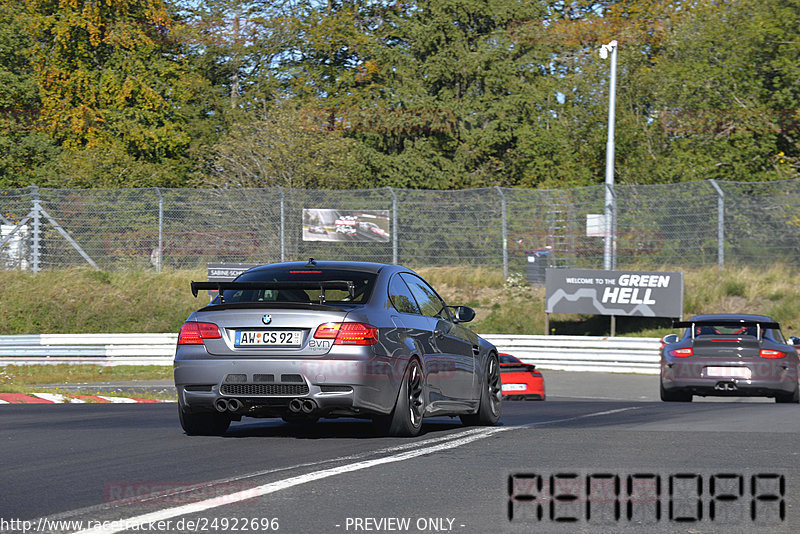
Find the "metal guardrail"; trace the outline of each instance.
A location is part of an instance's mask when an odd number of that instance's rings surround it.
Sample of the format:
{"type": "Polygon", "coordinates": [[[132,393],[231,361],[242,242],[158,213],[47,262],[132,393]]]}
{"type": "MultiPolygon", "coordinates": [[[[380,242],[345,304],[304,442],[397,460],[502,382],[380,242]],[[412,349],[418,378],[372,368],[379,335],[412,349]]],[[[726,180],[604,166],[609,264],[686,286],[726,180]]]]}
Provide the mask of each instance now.
{"type": "Polygon", "coordinates": [[[486,339],[495,344],[500,352],[505,352],[513,355],[525,362],[535,364],[539,369],[552,370],[654,374],[659,374],[659,358],[660,338],[652,338],[573,336],[483,335],[486,339]]]}
{"type": "Polygon", "coordinates": [[[172,365],[178,335],[174,333],[164,334],[141,333],[131,334],[56,334],[0,336],[0,365],[49,364],[98,364],[107,366],[122,365],[172,365]]]}
{"type": "MultiPolygon", "coordinates": [[[[110,366],[117,365],[172,365],[178,334],[135,333],[131,334],[59,334],[0,336],[0,365],[43,364],[71,363],[76,364],[92,363],[110,366]]],[[[500,351],[515,355],[525,362],[535,364],[538,369],[653,374],[659,373],[659,338],[649,338],[566,336],[491,335],[483,336],[496,345],[500,351]]]]}

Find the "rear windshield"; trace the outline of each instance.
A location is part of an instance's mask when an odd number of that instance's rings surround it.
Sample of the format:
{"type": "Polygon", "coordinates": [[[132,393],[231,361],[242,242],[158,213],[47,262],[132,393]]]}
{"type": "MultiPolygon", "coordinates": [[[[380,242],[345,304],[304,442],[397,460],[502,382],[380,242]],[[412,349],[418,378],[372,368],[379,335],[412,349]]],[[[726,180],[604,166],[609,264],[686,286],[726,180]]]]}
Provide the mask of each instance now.
{"type": "MultiPolygon", "coordinates": [[[[234,281],[239,282],[338,282],[351,283],[353,287],[353,293],[344,289],[324,289],[324,304],[362,304],[367,302],[372,291],[377,277],[376,273],[342,270],[304,269],[275,269],[273,270],[261,270],[243,274],[234,281]]],[[[250,302],[276,302],[317,303],[321,302],[322,289],[306,289],[286,287],[281,289],[248,289],[244,290],[234,289],[224,290],[223,295],[225,303],[250,302]]]]}
{"type": "MultiPolygon", "coordinates": [[[[756,326],[736,326],[720,324],[704,324],[702,325],[696,325],[694,333],[695,337],[706,336],[738,336],[736,337],[747,336],[758,337],[758,330],[756,326]]],[[[780,331],[776,329],[765,329],[761,328],[761,337],[781,343],[786,343],[780,331]]],[[[691,331],[687,330],[687,337],[691,331]]]]}

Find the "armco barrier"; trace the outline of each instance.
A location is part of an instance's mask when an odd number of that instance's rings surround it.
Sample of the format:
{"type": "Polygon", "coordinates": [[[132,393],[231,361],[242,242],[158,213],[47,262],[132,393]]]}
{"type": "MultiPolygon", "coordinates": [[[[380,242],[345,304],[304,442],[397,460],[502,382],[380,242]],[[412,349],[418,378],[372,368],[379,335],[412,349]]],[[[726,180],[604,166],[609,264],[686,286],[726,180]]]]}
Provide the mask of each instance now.
{"type": "Polygon", "coordinates": [[[38,335],[0,336],[0,365],[20,364],[54,364],[67,363],[71,364],[132,365],[172,365],[178,334],[131,333],[133,334],[46,334],[38,335]]]}
{"type": "MultiPolygon", "coordinates": [[[[178,334],[142,334],[55,334],[8,336],[0,336],[0,365],[21,364],[95,363],[105,365],[171,365],[178,334]]],[[[496,345],[500,351],[512,354],[540,369],[655,374],[659,372],[659,338],[498,335],[492,334],[483,336],[496,345]]]]}
{"type": "Polygon", "coordinates": [[[534,364],[541,369],[580,371],[659,374],[659,358],[660,338],[650,338],[574,336],[485,335],[486,339],[495,344],[500,352],[505,352],[513,355],[525,362],[534,364]]]}

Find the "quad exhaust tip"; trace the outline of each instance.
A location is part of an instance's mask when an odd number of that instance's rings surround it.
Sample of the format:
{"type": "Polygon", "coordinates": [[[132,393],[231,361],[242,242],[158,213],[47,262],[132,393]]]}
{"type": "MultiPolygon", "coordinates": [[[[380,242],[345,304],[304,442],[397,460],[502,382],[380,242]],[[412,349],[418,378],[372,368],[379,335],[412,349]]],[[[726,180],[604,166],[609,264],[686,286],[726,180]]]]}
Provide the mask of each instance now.
{"type": "Polygon", "coordinates": [[[316,403],[313,400],[307,399],[302,402],[302,411],[307,414],[309,414],[313,412],[317,407],[316,403]]]}
{"type": "Polygon", "coordinates": [[[295,414],[299,413],[310,414],[317,409],[317,405],[315,401],[310,399],[304,399],[296,398],[291,400],[288,407],[290,412],[295,414]]]}
{"type": "Polygon", "coordinates": [[[296,398],[290,401],[289,406],[289,410],[293,413],[300,413],[303,409],[303,403],[300,399],[296,398]]]}
{"type": "Polygon", "coordinates": [[[218,412],[222,413],[227,412],[231,412],[235,413],[242,409],[244,405],[240,400],[234,398],[229,400],[228,399],[220,398],[215,401],[215,407],[218,412]]]}

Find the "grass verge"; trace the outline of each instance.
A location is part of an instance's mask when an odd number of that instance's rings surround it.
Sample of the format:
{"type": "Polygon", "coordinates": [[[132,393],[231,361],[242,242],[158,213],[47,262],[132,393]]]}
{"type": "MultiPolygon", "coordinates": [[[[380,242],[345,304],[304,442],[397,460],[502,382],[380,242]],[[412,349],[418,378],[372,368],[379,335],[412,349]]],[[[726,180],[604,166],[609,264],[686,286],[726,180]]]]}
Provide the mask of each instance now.
{"type": "Polygon", "coordinates": [[[172,379],[172,366],[115,366],[58,364],[60,365],[11,365],[0,367],[0,387],[11,385],[19,386],[26,385],[73,383],[92,383],[103,382],[172,379]]]}
{"type": "MultiPolygon", "coordinates": [[[[177,332],[187,316],[206,302],[204,296],[192,297],[189,288],[190,280],[205,280],[206,273],[200,270],[166,271],[159,275],[152,271],[98,272],[84,267],[40,272],[36,275],[17,271],[0,271],[0,334],[177,332]]],[[[769,315],[782,323],[786,335],[800,332],[800,303],[796,289],[800,284],[800,269],[784,265],[772,265],[767,268],[729,267],[720,272],[716,265],[691,269],[664,267],[660,271],[684,271],[684,317],[702,313],[753,313],[769,315]]],[[[449,304],[469,305],[477,310],[477,319],[469,325],[478,333],[544,334],[544,288],[528,285],[521,275],[513,275],[505,281],[501,270],[476,267],[428,267],[417,269],[442,295],[449,304]]],[[[608,335],[610,318],[598,316],[553,315],[550,319],[551,333],[575,335],[608,335]]],[[[616,320],[619,335],[642,336],[660,336],[672,331],[670,320],[620,317],[616,320]]]]}
{"type": "Polygon", "coordinates": [[[149,389],[145,392],[140,392],[135,385],[122,387],[117,390],[99,389],[92,383],[107,382],[112,383],[172,379],[172,368],[168,366],[117,366],[111,367],[96,365],[76,365],[60,364],[58,365],[12,365],[0,367],[0,393],[30,393],[43,392],[59,394],[145,398],[163,400],[176,400],[176,394],[170,387],[163,391],[149,389]],[[41,388],[45,385],[60,384],[86,384],[86,387],[54,388],[41,388]]]}

